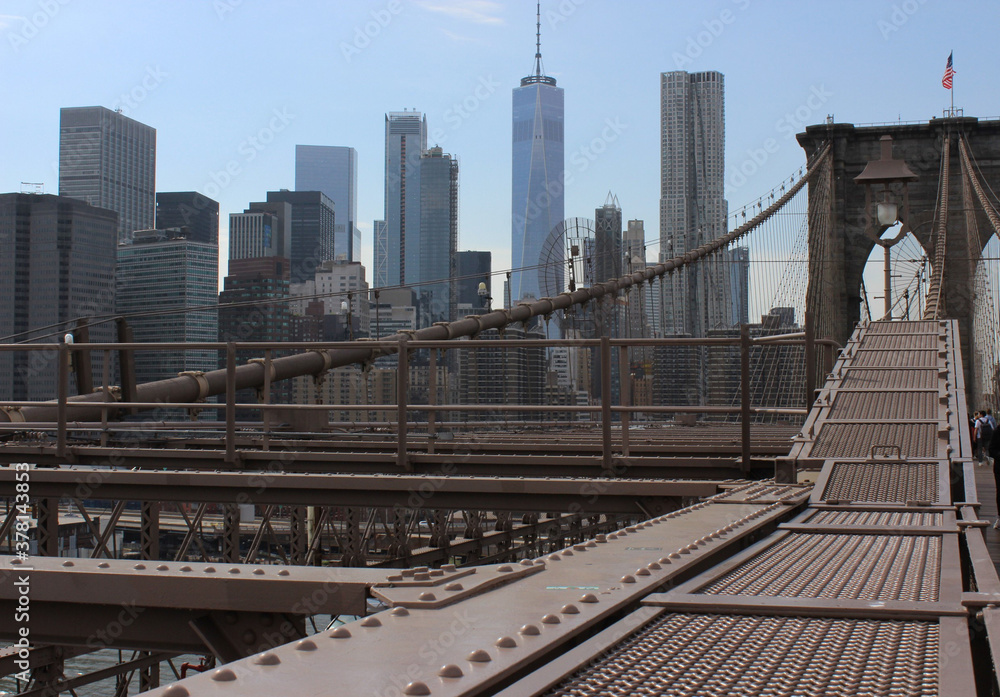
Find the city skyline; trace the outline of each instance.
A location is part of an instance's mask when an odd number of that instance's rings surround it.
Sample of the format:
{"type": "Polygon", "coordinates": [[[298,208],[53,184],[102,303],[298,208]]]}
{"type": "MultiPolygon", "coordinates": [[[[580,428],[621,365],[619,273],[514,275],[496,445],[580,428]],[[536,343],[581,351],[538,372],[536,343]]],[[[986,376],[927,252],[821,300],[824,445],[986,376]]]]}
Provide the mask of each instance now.
{"type": "MultiPolygon", "coordinates": [[[[197,190],[219,201],[222,221],[273,189],[293,188],[295,144],[336,144],[357,148],[359,158],[359,222],[365,267],[371,267],[371,220],[382,218],[381,115],[407,106],[424,112],[432,124],[429,141],[458,156],[462,165],[460,248],[491,250],[496,272],[509,267],[510,87],[531,68],[535,4],[391,2],[310,7],[310,22],[299,12],[265,21],[280,37],[295,28],[323,35],[324,81],[353,99],[336,103],[303,86],[313,71],[290,75],[288,59],[254,57],[228,38],[262,21],[264,9],[225,0],[212,4],[118,5],[114,24],[104,12],[66,4],[40,22],[37,2],[9,2],[0,20],[12,99],[3,109],[19,135],[0,146],[6,168],[1,190],[18,191],[22,181],[43,183],[46,192],[56,193],[59,107],[92,104],[123,108],[124,114],[158,130],[157,187],[166,191],[197,190]],[[204,54],[183,57],[178,35],[200,43],[204,54]],[[103,48],[82,54],[74,49],[86,35],[103,48]],[[266,96],[249,86],[263,80],[274,87],[266,96]],[[156,27],[151,32],[120,32],[120,26],[156,27]],[[116,60],[124,50],[133,60],[116,60]]],[[[554,2],[541,5],[547,70],[566,88],[567,217],[589,214],[611,188],[620,197],[624,218],[645,220],[648,239],[654,236],[657,207],[658,80],[661,72],[716,70],[726,75],[730,117],[726,135],[726,185],[731,213],[751,202],[801,165],[805,157],[791,136],[832,113],[843,123],[925,119],[938,115],[950,96],[939,86],[945,60],[955,42],[955,101],[968,115],[989,116],[1000,110],[976,84],[986,84],[990,64],[985,28],[1000,12],[985,2],[946,8],[922,3],[847,3],[848,12],[833,12],[819,3],[754,3],[742,0],[669,8],[660,3],[554,2]],[[774,57],[778,71],[763,71],[747,56],[770,57],[759,40],[780,25],[783,44],[774,57]],[[901,46],[925,45],[919,55],[902,58],[901,46]],[[824,33],[808,37],[822,23],[824,33]]]]}

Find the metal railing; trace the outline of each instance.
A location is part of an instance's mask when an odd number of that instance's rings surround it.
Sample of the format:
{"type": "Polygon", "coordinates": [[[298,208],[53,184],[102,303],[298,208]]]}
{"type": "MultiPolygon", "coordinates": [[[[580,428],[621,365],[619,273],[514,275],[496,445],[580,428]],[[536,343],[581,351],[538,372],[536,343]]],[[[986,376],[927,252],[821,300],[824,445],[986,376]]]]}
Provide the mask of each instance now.
{"type": "MultiPolygon", "coordinates": [[[[750,424],[755,415],[806,415],[816,392],[817,348],[823,351],[828,372],[832,367],[837,344],[830,339],[816,340],[809,331],[751,338],[750,326],[742,326],[739,337],[551,340],[539,339],[503,340],[413,340],[404,335],[399,341],[311,342],[262,343],[258,342],[200,343],[28,344],[0,345],[0,356],[9,351],[57,351],[57,396],[55,402],[55,422],[27,422],[18,418],[22,408],[54,403],[32,401],[8,402],[1,407],[12,423],[0,423],[0,430],[56,431],[55,457],[68,457],[68,433],[93,419],[98,411],[103,446],[117,414],[153,409],[214,410],[224,412],[219,424],[189,423],[190,430],[224,428],[225,462],[237,463],[237,411],[254,410],[261,414],[259,425],[264,450],[276,430],[275,413],[352,411],[395,412],[396,420],[381,422],[384,426],[396,428],[396,461],[401,470],[412,471],[408,458],[410,415],[426,413],[426,432],[431,441],[436,437],[441,412],[475,412],[600,415],[589,423],[601,425],[601,458],[603,467],[611,471],[616,447],[624,458],[629,456],[629,431],[633,413],[738,416],[741,427],[741,469],[749,471],[751,463],[750,424]],[[440,403],[437,370],[439,352],[485,349],[572,347],[599,353],[600,402],[590,404],[440,403]],[[392,403],[360,404],[331,404],[271,403],[271,393],[274,353],[295,350],[327,351],[359,347],[395,354],[396,401],[392,403]],[[739,399],[736,405],[690,404],[635,404],[632,393],[630,349],[680,346],[739,348],[739,399]],[[110,368],[113,351],[126,356],[136,351],[193,350],[225,352],[225,399],[219,402],[127,399],[136,389],[110,386],[110,368]],[[783,345],[804,347],[805,381],[798,406],[753,406],[751,391],[751,348],[783,345]],[[94,352],[103,352],[103,385],[93,390],[101,395],[101,401],[73,401],[70,397],[70,365],[80,366],[94,352]],[[237,402],[237,352],[261,352],[264,378],[256,403],[237,402]],[[429,351],[427,403],[410,403],[410,372],[414,352],[429,351]],[[616,405],[611,398],[616,348],[618,352],[617,371],[621,394],[616,405]],[[619,421],[617,442],[613,435],[615,419],[619,421]],[[73,418],[83,412],[85,418],[73,418]]],[[[249,424],[241,420],[241,437],[249,424]]]]}

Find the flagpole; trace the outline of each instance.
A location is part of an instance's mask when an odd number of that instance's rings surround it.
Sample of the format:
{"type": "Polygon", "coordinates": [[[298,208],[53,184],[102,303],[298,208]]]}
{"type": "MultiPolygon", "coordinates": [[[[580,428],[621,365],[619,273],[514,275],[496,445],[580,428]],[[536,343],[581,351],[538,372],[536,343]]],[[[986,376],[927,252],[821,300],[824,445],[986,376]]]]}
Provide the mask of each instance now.
{"type": "MultiPolygon", "coordinates": [[[[950,91],[951,93],[951,116],[953,119],[955,115],[954,110],[954,79],[952,76],[952,87],[950,91]]],[[[953,50],[950,55],[952,62],[953,66],[953,50]]]]}

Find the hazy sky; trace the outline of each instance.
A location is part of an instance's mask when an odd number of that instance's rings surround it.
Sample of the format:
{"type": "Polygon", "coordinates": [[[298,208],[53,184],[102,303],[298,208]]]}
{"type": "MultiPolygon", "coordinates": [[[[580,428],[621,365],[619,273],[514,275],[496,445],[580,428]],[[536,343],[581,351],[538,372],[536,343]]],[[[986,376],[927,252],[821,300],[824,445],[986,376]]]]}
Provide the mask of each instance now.
{"type": "MultiPolygon", "coordinates": [[[[437,143],[460,159],[460,249],[492,250],[495,271],[510,265],[511,90],[533,67],[536,4],[522,0],[340,0],[304,2],[252,0],[0,0],[0,61],[3,79],[0,191],[19,191],[22,182],[44,182],[46,192],[57,193],[59,108],[66,106],[120,106],[126,115],[157,128],[157,190],[199,190],[220,200],[224,259],[229,215],[276,188],[294,188],[295,144],[349,145],[359,152],[359,216],[364,242],[363,260],[371,275],[371,221],[383,216],[384,113],[413,107],[427,114],[431,145],[437,143]]],[[[727,191],[731,211],[756,199],[804,163],[794,133],[833,114],[838,122],[866,123],[939,117],[950,96],[940,83],[949,51],[955,50],[955,102],[969,117],[1000,115],[997,79],[1000,3],[933,0],[780,1],[548,0],[542,3],[542,48],[544,68],[566,91],[567,216],[591,217],[611,190],[618,196],[625,219],[645,219],[648,239],[658,237],[659,155],[659,73],[671,70],[718,70],[725,74],[727,191]]]]}

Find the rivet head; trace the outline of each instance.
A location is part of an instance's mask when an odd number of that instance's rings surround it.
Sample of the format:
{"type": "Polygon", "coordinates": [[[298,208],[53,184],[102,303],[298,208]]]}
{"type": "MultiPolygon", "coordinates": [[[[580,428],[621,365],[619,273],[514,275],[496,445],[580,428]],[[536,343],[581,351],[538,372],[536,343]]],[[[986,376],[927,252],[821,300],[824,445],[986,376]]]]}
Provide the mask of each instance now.
{"type": "Polygon", "coordinates": [[[228,572],[231,574],[240,574],[241,572],[239,568],[233,567],[234,568],[230,568],[228,572]]]}
{"type": "Polygon", "coordinates": [[[73,567],[74,563],[71,561],[64,561],[62,564],[63,567],[73,567]]]}
{"type": "Polygon", "coordinates": [[[404,695],[413,696],[424,696],[432,694],[429,688],[424,682],[418,681],[414,681],[405,686],[402,692],[404,695]]]}
{"type": "Polygon", "coordinates": [[[135,570],[143,570],[147,567],[143,564],[135,564],[132,568],[135,570]]]}
{"type": "Polygon", "coordinates": [[[481,649],[479,649],[472,652],[467,656],[467,660],[471,662],[477,662],[481,663],[490,662],[492,659],[488,653],[481,649]]]}
{"type": "Polygon", "coordinates": [[[281,663],[279,656],[272,652],[268,651],[259,655],[253,659],[253,663],[259,665],[277,665],[281,663]]]}
{"type": "Polygon", "coordinates": [[[585,594],[580,598],[579,602],[584,603],[595,603],[599,602],[597,597],[593,594],[585,594]]]}
{"type": "Polygon", "coordinates": [[[263,569],[258,568],[253,570],[253,575],[264,575],[265,573],[263,569]]]}
{"type": "Polygon", "coordinates": [[[184,686],[177,684],[173,684],[166,688],[163,694],[166,697],[189,697],[190,693],[184,686]]]}
{"type": "Polygon", "coordinates": [[[563,557],[564,556],[574,556],[574,554],[572,550],[567,549],[562,552],[563,557]]]}
{"type": "Polygon", "coordinates": [[[593,548],[597,546],[597,544],[595,541],[591,540],[592,541],[587,542],[585,546],[585,547],[589,548],[593,548]]]}
{"type": "Polygon", "coordinates": [[[19,565],[23,562],[19,559],[15,558],[15,559],[10,560],[10,564],[13,565],[19,565]]]}
{"type": "Polygon", "coordinates": [[[513,648],[517,646],[516,641],[512,637],[508,636],[503,636],[498,638],[494,645],[500,648],[513,648]]]}
{"type": "Polygon", "coordinates": [[[649,563],[646,567],[652,570],[658,570],[662,568],[660,564],[656,562],[649,563]]]}
{"type": "Polygon", "coordinates": [[[546,614],[541,620],[543,624],[558,624],[562,622],[559,617],[553,614],[546,614]]]}
{"type": "Polygon", "coordinates": [[[502,573],[509,573],[513,571],[512,567],[508,565],[504,565],[497,568],[497,572],[502,573]]]}
{"type": "Polygon", "coordinates": [[[600,534],[596,536],[596,542],[599,543],[606,543],[607,541],[607,536],[603,534],[600,534]]]}
{"type": "Polygon", "coordinates": [[[530,559],[523,559],[518,563],[522,566],[526,566],[526,567],[535,565],[534,564],[534,562],[530,559]]]}
{"type": "Polygon", "coordinates": [[[360,624],[363,627],[377,627],[382,626],[381,621],[377,617],[371,616],[373,617],[368,617],[361,621],[360,624]]]}
{"type": "Polygon", "coordinates": [[[310,639],[302,639],[295,644],[295,649],[299,651],[314,651],[318,648],[315,642],[310,639]]]}
{"type": "Polygon", "coordinates": [[[587,546],[582,544],[580,545],[575,545],[573,548],[574,550],[583,552],[587,551],[587,546]]]}
{"type": "Polygon", "coordinates": [[[630,584],[636,583],[635,577],[631,575],[624,575],[620,580],[621,583],[630,584]]]}
{"type": "Polygon", "coordinates": [[[179,571],[184,572],[191,572],[193,567],[186,565],[179,568],[179,571]]]}
{"type": "Polygon", "coordinates": [[[566,604],[561,608],[560,612],[563,614],[570,615],[575,614],[579,614],[580,610],[575,605],[571,604],[566,604]]]}
{"type": "Polygon", "coordinates": [[[216,571],[215,567],[210,566],[209,567],[205,567],[203,570],[204,573],[215,573],[216,571]]]}
{"type": "Polygon", "coordinates": [[[560,561],[561,558],[558,553],[554,553],[549,556],[548,559],[552,561],[560,561]]]}
{"type": "Polygon", "coordinates": [[[233,670],[226,668],[220,668],[213,672],[211,676],[211,680],[222,682],[236,680],[236,675],[233,670]]]}
{"type": "Polygon", "coordinates": [[[638,576],[648,576],[650,575],[650,571],[648,569],[644,568],[640,568],[636,570],[635,575],[638,576]]]}
{"type": "Polygon", "coordinates": [[[98,568],[109,568],[110,566],[111,565],[107,562],[102,562],[98,564],[98,568]]]}
{"type": "Polygon", "coordinates": [[[418,595],[418,599],[422,601],[436,601],[436,594],[429,592],[425,592],[418,595]]]}
{"type": "Polygon", "coordinates": [[[663,564],[670,564],[670,558],[668,557],[663,557],[658,560],[658,563],[663,564]]]}
{"type": "Polygon", "coordinates": [[[536,636],[540,634],[539,628],[534,625],[528,624],[521,627],[519,633],[526,636],[536,636]]]}
{"type": "Polygon", "coordinates": [[[279,570],[277,575],[282,576],[286,576],[290,575],[290,572],[286,569],[283,569],[279,570]]]}
{"type": "Polygon", "coordinates": [[[164,564],[160,564],[155,568],[160,571],[164,571],[168,570],[168,566],[164,564]]]}
{"type": "Polygon", "coordinates": [[[410,614],[408,609],[404,607],[397,607],[392,609],[390,613],[395,616],[407,616],[410,614]]]}
{"type": "Polygon", "coordinates": [[[440,668],[437,674],[439,677],[448,678],[458,678],[463,677],[464,673],[460,667],[454,664],[449,664],[440,668]]]}
{"type": "Polygon", "coordinates": [[[447,591],[460,591],[464,589],[464,586],[460,583],[449,583],[443,588],[447,591]]]}
{"type": "Polygon", "coordinates": [[[349,630],[344,626],[340,626],[331,631],[328,635],[331,638],[339,639],[346,638],[350,638],[351,634],[349,630]]]}

